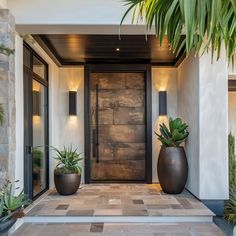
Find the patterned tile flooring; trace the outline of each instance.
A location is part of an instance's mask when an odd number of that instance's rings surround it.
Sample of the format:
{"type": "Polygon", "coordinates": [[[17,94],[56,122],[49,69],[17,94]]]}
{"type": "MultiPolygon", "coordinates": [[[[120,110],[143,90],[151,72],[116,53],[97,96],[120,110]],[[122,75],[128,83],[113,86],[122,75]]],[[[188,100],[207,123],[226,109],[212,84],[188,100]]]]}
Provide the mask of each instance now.
{"type": "Polygon", "coordinates": [[[213,213],[202,203],[185,190],[182,194],[174,195],[169,195],[162,192],[160,186],[156,184],[149,185],[145,184],[92,184],[90,185],[82,185],[76,194],[69,196],[61,196],[54,190],[52,191],[27,213],[27,216],[102,216],[181,216],[213,216],[213,213]]]}

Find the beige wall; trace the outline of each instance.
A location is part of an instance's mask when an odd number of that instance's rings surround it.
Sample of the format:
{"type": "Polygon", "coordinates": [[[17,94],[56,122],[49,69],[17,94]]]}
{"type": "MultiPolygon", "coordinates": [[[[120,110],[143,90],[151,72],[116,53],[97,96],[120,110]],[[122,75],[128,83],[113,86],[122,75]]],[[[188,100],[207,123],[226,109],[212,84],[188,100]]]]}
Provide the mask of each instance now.
{"type": "Polygon", "coordinates": [[[60,148],[72,145],[73,148],[78,148],[78,152],[80,152],[84,157],[84,67],[72,67],[70,68],[59,68],[59,88],[57,96],[57,102],[59,110],[58,116],[59,134],[59,140],[60,138],[59,144],[60,148]],[[77,116],[69,116],[69,91],[77,91],[77,116]]]}
{"type": "Polygon", "coordinates": [[[3,9],[7,8],[7,0],[0,0],[0,8],[4,8],[3,9]]]}
{"type": "MultiPolygon", "coordinates": [[[[160,123],[167,123],[167,117],[173,117],[173,118],[177,116],[177,81],[178,81],[177,69],[176,68],[160,68],[159,67],[154,67],[152,68],[152,127],[153,127],[153,130],[156,130],[159,133],[159,125],[160,125],[160,123]],[[159,95],[158,93],[159,91],[167,91],[167,117],[159,116],[158,104],[159,103],[159,95]]],[[[153,175],[153,182],[158,182],[158,176],[157,176],[157,160],[158,160],[159,151],[160,151],[160,141],[157,139],[157,136],[154,133],[152,133],[152,144],[153,144],[153,159],[152,158],[153,172],[152,175],[153,175]]]]}

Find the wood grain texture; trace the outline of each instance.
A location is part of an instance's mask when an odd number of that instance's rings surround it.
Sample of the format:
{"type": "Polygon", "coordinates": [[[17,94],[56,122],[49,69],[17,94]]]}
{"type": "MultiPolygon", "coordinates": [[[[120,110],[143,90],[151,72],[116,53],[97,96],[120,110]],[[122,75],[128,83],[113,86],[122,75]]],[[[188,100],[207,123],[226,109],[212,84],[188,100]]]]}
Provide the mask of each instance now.
{"type": "MultiPolygon", "coordinates": [[[[92,180],[141,180],[145,179],[146,142],[145,133],[146,128],[145,123],[145,77],[144,73],[91,73],[90,107],[91,113],[90,123],[95,130],[97,121],[98,123],[98,155],[99,162],[98,164],[96,156],[92,158],[92,180]],[[98,115],[98,120],[96,120],[96,115],[98,115]]],[[[93,141],[90,145],[94,145],[93,141]]]]}

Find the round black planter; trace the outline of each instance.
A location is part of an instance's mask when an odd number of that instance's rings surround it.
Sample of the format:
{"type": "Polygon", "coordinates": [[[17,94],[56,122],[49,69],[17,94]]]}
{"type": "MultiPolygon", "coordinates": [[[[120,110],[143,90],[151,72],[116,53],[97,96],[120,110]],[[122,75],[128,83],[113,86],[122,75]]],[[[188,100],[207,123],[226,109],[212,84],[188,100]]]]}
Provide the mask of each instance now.
{"type": "Polygon", "coordinates": [[[57,190],[59,194],[64,195],[70,195],[76,193],[80,185],[81,181],[81,175],[75,174],[64,174],[54,173],[54,179],[56,190],[57,190]]]}
{"type": "Polygon", "coordinates": [[[4,232],[5,233],[15,224],[16,220],[14,219],[10,219],[5,222],[1,223],[0,224],[0,234],[1,236],[4,232]]]}
{"type": "Polygon", "coordinates": [[[183,147],[166,147],[162,146],[160,152],[158,160],[157,168],[159,181],[163,191],[166,193],[171,194],[177,194],[181,193],[184,189],[187,180],[188,172],[188,167],[186,155],[183,147]]]}

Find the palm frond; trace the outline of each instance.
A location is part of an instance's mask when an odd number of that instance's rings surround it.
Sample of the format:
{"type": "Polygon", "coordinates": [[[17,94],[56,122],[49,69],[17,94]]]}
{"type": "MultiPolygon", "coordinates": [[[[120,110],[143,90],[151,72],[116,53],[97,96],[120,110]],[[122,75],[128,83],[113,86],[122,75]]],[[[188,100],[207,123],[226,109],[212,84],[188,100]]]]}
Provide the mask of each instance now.
{"type": "Polygon", "coordinates": [[[197,53],[204,53],[210,49],[213,57],[215,53],[218,60],[220,56],[222,47],[225,47],[228,59],[233,62],[234,57],[236,50],[236,4],[235,0],[156,0],[125,0],[126,4],[128,8],[121,21],[121,26],[130,11],[133,16],[132,23],[140,22],[147,26],[147,31],[151,30],[153,26],[155,27],[156,35],[162,44],[164,37],[167,37],[170,47],[174,53],[179,54],[183,49],[188,56],[193,50],[197,53]],[[180,35],[183,33],[185,34],[185,39],[180,35]]]}

